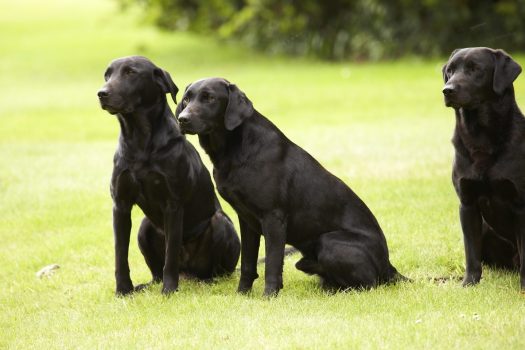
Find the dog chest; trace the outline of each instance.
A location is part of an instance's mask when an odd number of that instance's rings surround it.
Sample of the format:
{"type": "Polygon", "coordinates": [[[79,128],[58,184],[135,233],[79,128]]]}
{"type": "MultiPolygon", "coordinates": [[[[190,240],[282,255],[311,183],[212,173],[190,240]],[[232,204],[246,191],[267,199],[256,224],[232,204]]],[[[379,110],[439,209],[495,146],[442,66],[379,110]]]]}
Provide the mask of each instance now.
{"type": "Polygon", "coordinates": [[[494,179],[474,180],[461,178],[459,182],[459,193],[460,197],[464,203],[472,203],[477,205],[484,219],[492,226],[506,226],[511,225],[514,219],[516,211],[523,206],[523,199],[520,195],[515,184],[510,179],[494,179]]]}
{"type": "Polygon", "coordinates": [[[170,196],[170,191],[167,180],[165,176],[159,173],[154,171],[150,171],[140,178],[139,182],[140,180],[143,195],[149,200],[161,203],[165,203],[169,200],[170,196]]]}
{"type": "Polygon", "coordinates": [[[122,202],[134,203],[139,195],[140,191],[139,185],[132,174],[129,170],[124,170],[118,175],[112,185],[112,191],[113,196],[117,201],[122,202]]]}
{"type": "Polygon", "coordinates": [[[245,205],[246,201],[246,196],[242,195],[244,193],[234,186],[230,186],[222,184],[221,185],[217,184],[217,189],[220,195],[237,210],[246,211],[245,205]]]}
{"type": "Polygon", "coordinates": [[[165,203],[169,200],[171,191],[169,187],[167,178],[162,174],[156,171],[145,171],[124,170],[118,177],[115,186],[117,198],[134,202],[138,202],[138,197],[143,197],[146,202],[161,203],[165,203]]]}
{"type": "Polygon", "coordinates": [[[217,182],[217,189],[222,198],[223,198],[239,213],[245,216],[247,216],[259,218],[263,209],[261,205],[261,201],[259,199],[261,193],[265,193],[263,189],[258,189],[259,194],[254,194],[253,192],[249,192],[242,183],[232,183],[228,180],[223,182],[217,182]]]}

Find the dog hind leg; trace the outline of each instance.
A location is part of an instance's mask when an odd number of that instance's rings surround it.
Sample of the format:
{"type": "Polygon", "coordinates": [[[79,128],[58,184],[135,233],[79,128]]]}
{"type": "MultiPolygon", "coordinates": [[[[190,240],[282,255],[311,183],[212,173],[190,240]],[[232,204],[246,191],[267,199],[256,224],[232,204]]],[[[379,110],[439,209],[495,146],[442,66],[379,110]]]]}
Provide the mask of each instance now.
{"type": "Polygon", "coordinates": [[[217,277],[231,274],[236,269],[240,254],[240,240],[230,219],[220,210],[218,210],[211,219],[212,239],[212,247],[211,251],[212,257],[212,273],[213,277],[217,277]]]}
{"type": "Polygon", "coordinates": [[[515,244],[512,242],[494,232],[485,222],[483,228],[482,253],[482,262],[487,265],[496,268],[512,270],[517,270],[519,265],[517,261],[518,250],[515,244]]]}
{"type": "MultiPolygon", "coordinates": [[[[162,281],[165,256],[165,239],[163,235],[159,233],[148,218],[144,218],[138,232],[138,242],[139,248],[152,274],[152,283],[156,283],[162,281]]],[[[141,284],[134,289],[139,290],[148,286],[150,284],[141,284]]]]}
{"type": "Polygon", "coordinates": [[[375,247],[370,247],[362,243],[358,243],[348,240],[348,232],[340,231],[336,231],[321,235],[318,256],[318,267],[322,281],[323,288],[331,290],[348,289],[369,289],[384,281],[382,272],[386,271],[390,272],[390,265],[386,258],[383,265],[371,255],[375,247]]]}

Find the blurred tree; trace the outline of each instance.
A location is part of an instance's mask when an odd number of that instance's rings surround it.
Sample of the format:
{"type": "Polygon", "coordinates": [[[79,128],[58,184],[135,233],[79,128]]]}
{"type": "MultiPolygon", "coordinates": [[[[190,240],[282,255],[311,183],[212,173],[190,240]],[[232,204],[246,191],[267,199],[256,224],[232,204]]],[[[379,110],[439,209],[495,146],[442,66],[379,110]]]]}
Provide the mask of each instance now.
{"type": "Polygon", "coordinates": [[[473,46],[486,46],[499,47],[509,50],[525,50],[525,0],[332,0],[326,1],[308,0],[119,0],[122,4],[139,3],[144,7],[147,15],[160,27],[175,30],[189,30],[226,39],[238,40],[252,47],[269,52],[299,55],[312,55],[327,59],[377,59],[398,57],[404,55],[420,55],[429,56],[446,54],[458,47],[473,46]]]}

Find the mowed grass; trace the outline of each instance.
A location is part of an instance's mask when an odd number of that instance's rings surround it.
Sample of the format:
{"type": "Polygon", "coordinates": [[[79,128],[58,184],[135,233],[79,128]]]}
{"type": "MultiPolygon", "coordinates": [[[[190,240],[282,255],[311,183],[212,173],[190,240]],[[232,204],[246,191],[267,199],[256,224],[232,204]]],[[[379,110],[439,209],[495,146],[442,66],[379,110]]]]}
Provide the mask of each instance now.
{"type": "MultiPolygon", "coordinates": [[[[480,286],[462,289],[459,282],[464,270],[463,246],[457,211],[458,204],[450,179],[453,149],[449,141],[454,127],[453,112],[442,105],[441,60],[423,61],[413,59],[375,64],[325,63],[300,59],[268,57],[195,35],[163,33],[138,22],[136,10],[121,14],[113,1],[93,0],[88,2],[19,0],[0,2],[0,284],[0,348],[17,349],[93,348],[286,349],[420,348],[523,349],[525,345],[525,296],[519,293],[517,275],[486,269],[480,286]],[[99,109],[96,92],[103,82],[102,74],[110,59],[133,54],[145,55],[170,72],[181,90],[192,81],[205,76],[222,76],[239,85],[259,111],[274,121],[291,139],[315,156],[324,166],[348,183],[375,213],[386,234],[393,264],[414,282],[380,287],[369,291],[328,294],[319,289],[317,280],[294,269],[297,255],[285,259],[284,288],[277,299],[262,299],[263,279],[257,280],[252,295],[239,297],[235,292],[239,274],[208,284],[182,280],[179,292],[167,299],[160,294],[160,285],[129,298],[114,297],[114,261],[109,184],[113,154],[119,131],[116,119],[99,109]],[[36,279],[35,272],[52,262],[62,266],[51,278],[36,279]]],[[[134,283],[148,282],[150,275],[136,245],[136,229],[142,214],[136,209],[129,260],[134,283]]],[[[519,103],[524,106],[525,77],[520,77],[515,84],[519,103]]],[[[236,221],[235,213],[223,202],[228,214],[236,221]]],[[[525,56],[515,55],[524,66],[525,56]]]]}

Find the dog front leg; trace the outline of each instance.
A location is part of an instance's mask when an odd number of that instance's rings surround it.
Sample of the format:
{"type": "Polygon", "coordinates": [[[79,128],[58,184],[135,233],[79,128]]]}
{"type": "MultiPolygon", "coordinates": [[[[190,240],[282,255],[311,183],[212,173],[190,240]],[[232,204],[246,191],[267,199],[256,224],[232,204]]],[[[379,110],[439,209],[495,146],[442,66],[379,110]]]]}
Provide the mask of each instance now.
{"type": "Polygon", "coordinates": [[[132,223],[131,218],[131,207],[119,208],[116,204],[113,209],[113,225],[114,237],[115,261],[116,295],[125,295],[131,293],[133,290],[133,285],[130,276],[130,272],[128,258],[130,235],[132,223]]]}
{"type": "Polygon", "coordinates": [[[283,287],[283,283],[282,276],[284,260],[284,254],[286,239],[286,223],[283,214],[279,212],[277,213],[273,212],[264,218],[262,224],[262,228],[265,239],[265,251],[266,255],[265,266],[265,285],[264,296],[276,296],[283,287]]]}
{"type": "Polygon", "coordinates": [[[177,291],[179,279],[179,258],[181,251],[183,231],[183,208],[179,208],[175,206],[167,209],[164,214],[164,230],[166,241],[166,248],[165,261],[163,271],[163,283],[162,294],[169,294],[177,291]]]}
{"type": "Polygon", "coordinates": [[[239,220],[241,235],[241,275],[237,291],[240,293],[247,293],[251,290],[254,280],[258,278],[257,269],[257,261],[260,242],[260,234],[249,227],[247,223],[239,216],[239,220]]]}
{"type": "Polygon", "coordinates": [[[475,205],[467,205],[462,203],[460,206],[460,219],[463,232],[464,243],[466,262],[466,269],[463,282],[463,286],[473,285],[479,283],[482,271],[481,265],[482,245],[482,234],[481,230],[482,226],[482,220],[479,208],[475,205]]]}
{"type": "Polygon", "coordinates": [[[518,222],[517,233],[517,244],[519,257],[520,269],[520,277],[521,293],[525,294],[525,209],[523,209],[518,213],[518,217],[517,224],[518,222]]]}

